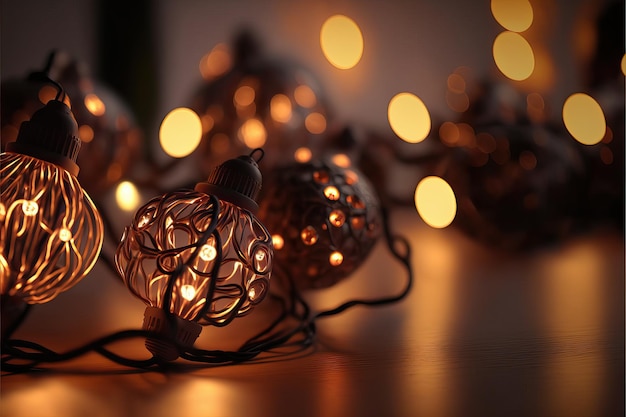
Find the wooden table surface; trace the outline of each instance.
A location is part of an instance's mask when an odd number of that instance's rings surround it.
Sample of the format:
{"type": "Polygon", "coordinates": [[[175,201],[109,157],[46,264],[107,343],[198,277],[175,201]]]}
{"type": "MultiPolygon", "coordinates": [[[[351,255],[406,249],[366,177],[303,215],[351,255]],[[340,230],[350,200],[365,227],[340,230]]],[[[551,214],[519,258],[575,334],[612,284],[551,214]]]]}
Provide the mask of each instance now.
{"type": "MultiPolygon", "coordinates": [[[[461,416],[606,417],[624,416],[625,365],[624,356],[624,236],[609,232],[595,232],[572,238],[558,245],[522,254],[503,254],[481,247],[453,229],[435,230],[424,226],[413,209],[399,209],[392,213],[393,230],[407,237],[412,244],[415,281],[411,293],[399,303],[381,307],[357,307],[334,317],[319,319],[315,349],[303,355],[270,362],[202,368],[183,373],[139,372],[113,364],[95,354],[62,364],[49,372],[3,376],[0,381],[0,415],[4,417],[234,416],[326,416],[408,416],[449,417],[461,416]]],[[[63,351],[117,330],[140,327],[144,307],[100,264],[87,279],[48,304],[36,307],[14,336],[63,351]]],[[[398,292],[403,287],[404,273],[381,240],[363,266],[350,277],[331,288],[304,294],[315,311],[328,308],[354,297],[377,297],[398,292]]],[[[224,328],[204,328],[195,346],[207,349],[236,347],[262,325],[275,307],[270,301],[224,328]]],[[[128,355],[147,356],[140,342],[121,347],[128,355]]]]}

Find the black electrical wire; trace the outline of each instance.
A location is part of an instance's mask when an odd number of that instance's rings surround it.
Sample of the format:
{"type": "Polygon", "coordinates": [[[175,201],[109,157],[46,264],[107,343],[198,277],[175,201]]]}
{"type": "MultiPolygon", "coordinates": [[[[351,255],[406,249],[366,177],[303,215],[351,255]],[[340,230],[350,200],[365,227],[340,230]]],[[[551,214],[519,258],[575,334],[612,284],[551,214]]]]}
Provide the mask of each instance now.
{"type": "MultiPolygon", "coordinates": [[[[314,313],[291,279],[276,265],[276,275],[282,285],[282,292],[269,295],[280,303],[280,312],[266,327],[243,343],[239,349],[234,351],[200,349],[179,346],[180,361],[203,366],[238,364],[280,359],[285,359],[306,351],[315,345],[316,323],[318,319],[337,315],[356,306],[376,306],[392,304],[401,300],[410,292],[413,280],[413,270],[411,264],[411,250],[409,242],[403,237],[391,234],[388,211],[383,208],[382,215],[386,243],[391,253],[406,269],[406,281],[404,287],[398,294],[379,298],[349,300],[334,308],[314,313]]],[[[126,330],[111,334],[65,352],[56,352],[37,343],[23,340],[11,339],[7,336],[2,342],[1,370],[4,375],[18,373],[49,370],[48,365],[76,359],[88,353],[96,353],[112,362],[122,366],[139,370],[169,371],[175,368],[178,364],[160,362],[157,358],[141,359],[128,358],[112,351],[108,346],[124,340],[153,338],[165,340],[171,343],[176,343],[162,335],[147,330],[126,330]]],[[[25,317],[25,312],[14,327],[18,326],[25,317]]]]}

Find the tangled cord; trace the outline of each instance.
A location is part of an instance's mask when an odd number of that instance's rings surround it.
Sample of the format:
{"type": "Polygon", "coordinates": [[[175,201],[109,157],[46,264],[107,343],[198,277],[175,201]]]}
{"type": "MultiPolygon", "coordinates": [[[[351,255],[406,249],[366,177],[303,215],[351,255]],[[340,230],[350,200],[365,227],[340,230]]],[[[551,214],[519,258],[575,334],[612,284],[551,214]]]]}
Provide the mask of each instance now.
{"type": "Polygon", "coordinates": [[[125,357],[110,350],[109,346],[120,341],[151,338],[174,343],[162,335],[147,330],[124,330],[106,336],[65,352],[56,352],[34,342],[10,338],[11,334],[25,318],[26,314],[22,315],[2,342],[2,353],[1,366],[3,375],[28,372],[49,370],[48,365],[76,359],[88,353],[96,353],[118,365],[139,370],[169,371],[179,369],[189,369],[189,365],[205,366],[260,362],[287,358],[305,352],[314,346],[317,320],[323,318],[337,315],[356,306],[380,306],[398,302],[407,296],[412,286],[413,278],[413,270],[411,264],[411,248],[409,243],[404,237],[391,234],[388,212],[383,206],[382,213],[385,239],[390,252],[402,265],[407,273],[404,288],[397,295],[371,299],[356,299],[347,301],[334,308],[313,313],[310,307],[295,286],[291,278],[276,265],[275,274],[285,288],[282,294],[269,294],[280,304],[280,311],[276,318],[264,329],[247,340],[236,351],[210,350],[178,346],[181,360],[173,362],[164,362],[154,357],[147,359],[134,359],[125,357]]]}

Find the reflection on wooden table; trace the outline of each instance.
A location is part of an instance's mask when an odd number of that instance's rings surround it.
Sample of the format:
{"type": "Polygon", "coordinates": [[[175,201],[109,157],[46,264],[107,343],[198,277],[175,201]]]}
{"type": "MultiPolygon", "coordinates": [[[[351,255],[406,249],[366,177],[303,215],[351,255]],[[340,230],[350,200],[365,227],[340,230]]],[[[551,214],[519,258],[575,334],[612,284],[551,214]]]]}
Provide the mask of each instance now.
{"type": "MultiPolygon", "coordinates": [[[[411,240],[416,281],[408,297],[396,305],[372,308],[357,307],[340,315],[319,320],[316,350],[301,356],[267,363],[204,368],[186,373],[137,372],[112,365],[94,354],[59,366],[57,371],[40,374],[2,376],[0,414],[4,416],[201,416],[484,416],[544,416],[595,417],[624,415],[624,236],[601,232],[576,237],[559,245],[521,254],[494,253],[471,242],[452,229],[436,230],[425,227],[413,210],[399,210],[392,215],[393,229],[411,240]]],[[[38,306],[14,336],[39,342],[60,352],[113,331],[141,326],[143,306],[103,268],[96,268],[92,276],[48,305],[38,306]]],[[[315,310],[329,308],[354,297],[375,297],[400,291],[403,283],[403,269],[392,259],[383,243],[379,243],[368,260],[353,276],[328,289],[305,294],[315,310]]],[[[274,306],[269,302],[250,315],[224,328],[206,328],[196,345],[203,348],[235,348],[271,315],[274,306]]],[[[146,357],[141,342],[123,347],[130,356],[146,357]]]]}

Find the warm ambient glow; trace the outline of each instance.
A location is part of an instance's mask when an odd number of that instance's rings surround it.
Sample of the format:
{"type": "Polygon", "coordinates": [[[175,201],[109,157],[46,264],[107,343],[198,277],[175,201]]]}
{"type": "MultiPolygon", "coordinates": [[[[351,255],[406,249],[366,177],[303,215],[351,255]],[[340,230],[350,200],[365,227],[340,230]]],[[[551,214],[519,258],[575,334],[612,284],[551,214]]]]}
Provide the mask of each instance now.
{"type": "Polygon", "coordinates": [[[422,100],[413,94],[404,92],[398,94],[392,98],[388,106],[388,119],[392,129],[399,138],[410,143],[417,143],[423,141],[429,134],[431,127],[431,121],[429,112],[422,100]]]}
{"type": "Polygon", "coordinates": [[[533,21],[533,11],[532,6],[528,0],[491,0],[491,10],[496,21],[506,29],[515,32],[522,32],[528,29],[531,25],[533,21]]]}
{"type": "Polygon", "coordinates": [[[626,55],[625,53],[621,60],[621,68],[622,74],[626,76],[626,55]]]}
{"type": "Polygon", "coordinates": [[[294,153],[294,158],[297,162],[301,163],[305,163],[310,161],[312,157],[312,153],[310,149],[306,147],[299,147],[294,153]]]}
{"type": "Polygon", "coordinates": [[[498,69],[507,77],[513,80],[518,81],[527,79],[533,72],[535,65],[535,60],[532,48],[525,38],[517,33],[506,31],[499,34],[494,41],[493,48],[493,56],[498,69]]]}
{"type": "Polygon", "coordinates": [[[202,134],[202,124],[200,119],[194,111],[188,108],[181,107],[173,110],[164,118],[160,128],[159,135],[160,144],[165,152],[170,156],[177,158],[181,158],[188,155],[196,149],[200,142],[202,134]]]}
{"type": "Polygon", "coordinates": [[[582,93],[575,93],[568,97],[563,106],[563,121],[569,133],[579,142],[586,145],[593,145],[599,143],[603,138],[606,132],[606,123],[604,114],[601,107],[593,98],[586,94],[582,93]]]}
{"type": "Polygon", "coordinates": [[[132,182],[128,181],[124,181],[119,183],[116,189],[115,195],[116,203],[122,210],[127,211],[135,211],[138,207],[140,203],[140,196],[138,191],[136,187],[132,182]]]}
{"type": "Polygon", "coordinates": [[[334,66],[340,69],[349,69],[355,66],[361,59],[363,52],[363,39],[361,31],[357,24],[353,20],[346,16],[342,15],[334,15],[326,20],[322,26],[320,34],[320,40],[322,51],[329,62],[334,66]]]}
{"type": "Polygon", "coordinates": [[[420,181],[416,188],[415,195],[415,204],[419,214],[426,224],[434,228],[444,228],[451,224],[455,217],[457,208],[456,199],[453,191],[449,184],[441,178],[433,176],[429,176],[420,181]]]}

